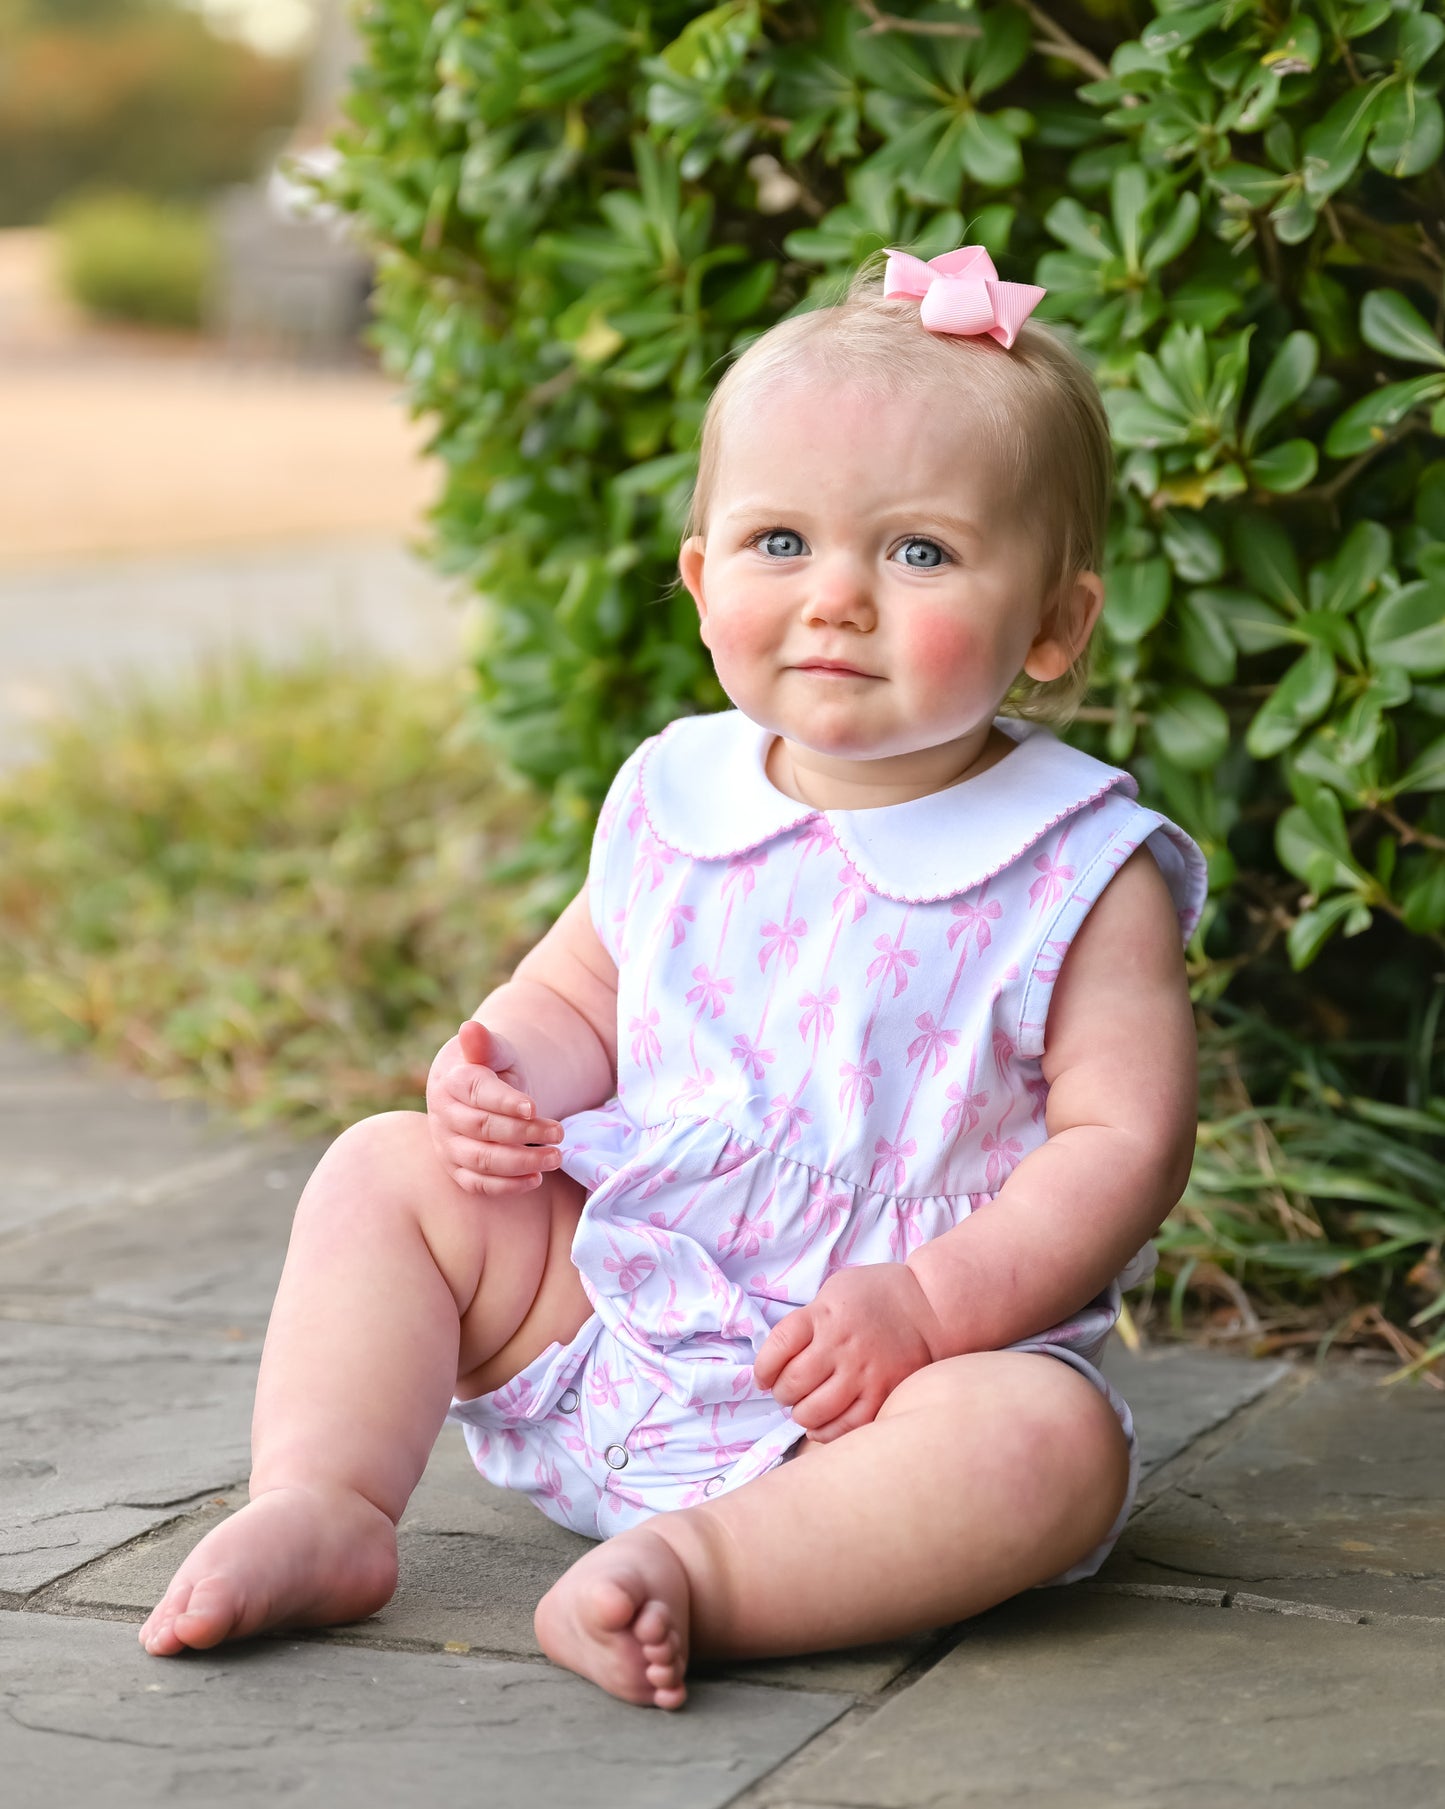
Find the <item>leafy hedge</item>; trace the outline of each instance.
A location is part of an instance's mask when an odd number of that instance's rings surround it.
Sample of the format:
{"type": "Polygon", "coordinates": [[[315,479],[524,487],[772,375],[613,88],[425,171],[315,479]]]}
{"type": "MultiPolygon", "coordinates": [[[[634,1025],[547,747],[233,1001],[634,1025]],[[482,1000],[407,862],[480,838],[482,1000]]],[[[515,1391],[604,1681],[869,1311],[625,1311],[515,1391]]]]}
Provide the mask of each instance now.
{"type": "Polygon", "coordinates": [[[732,0],[715,7],[616,0],[369,0],[336,194],[385,249],[378,337],[434,431],[448,479],[435,519],[435,556],[486,595],[489,629],[478,672],[490,730],[510,760],[551,795],[553,858],[574,877],[601,788],[631,745],[679,713],[722,704],[674,570],[699,415],[728,353],[787,311],[825,297],[868,251],[891,242],[931,255],[967,239],[988,245],[1004,277],[1048,286],[1040,316],[1072,324],[1105,389],[1121,462],[1095,689],[1070,739],[1139,773],[1145,794],[1185,825],[1209,853],[1214,897],[1194,951],[1198,998],[1258,1000],[1317,1034],[1350,1030],[1385,1050],[1364,1083],[1421,1108],[1415,1082],[1387,1072],[1389,1039],[1437,1018],[1428,998],[1445,930],[1445,350],[1442,346],[1444,23],[1418,0],[1214,0],[1148,9],[1107,0],[1080,7],[732,0]]]}

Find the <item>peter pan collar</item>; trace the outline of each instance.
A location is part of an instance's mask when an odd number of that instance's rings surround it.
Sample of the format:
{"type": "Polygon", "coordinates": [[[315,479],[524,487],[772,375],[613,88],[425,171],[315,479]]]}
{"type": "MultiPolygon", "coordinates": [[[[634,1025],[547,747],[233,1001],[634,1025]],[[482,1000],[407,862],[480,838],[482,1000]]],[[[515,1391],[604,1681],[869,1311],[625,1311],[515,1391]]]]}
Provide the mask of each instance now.
{"type": "Polygon", "coordinates": [[[774,735],[735,710],[675,720],[647,749],[640,767],[642,799],[650,829],[656,839],[693,860],[724,860],[743,854],[813,819],[824,820],[841,850],[873,891],[901,902],[918,903],[961,895],[1006,868],[1059,821],[1114,790],[1133,800],[1139,790],[1133,776],[1067,745],[1045,725],[997,716],[995,726],[1018,745],[988,770],[936,793],[902,803],[853,811],[816,809],[779,791],[766,775],[765,760],[774,735]]]}

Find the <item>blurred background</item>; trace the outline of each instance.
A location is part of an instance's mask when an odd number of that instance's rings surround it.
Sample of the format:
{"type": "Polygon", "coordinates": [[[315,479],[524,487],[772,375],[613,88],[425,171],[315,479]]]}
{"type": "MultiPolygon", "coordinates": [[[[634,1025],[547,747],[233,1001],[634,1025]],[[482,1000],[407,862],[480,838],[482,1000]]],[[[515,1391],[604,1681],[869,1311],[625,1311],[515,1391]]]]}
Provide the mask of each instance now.
{"type": "Polygon", "coordinates": [[[461,619],[438,579],[407,552],[436,481],[419,458],[421,434],[363,342],[372,266],[340,224],[309,202],[303,175],[325,161],[355,45],[340,0],[0,0],[0,509],[0,766],[12,768],[35,750],[40,726],[75,704],[77,682],[163,675],[229,646],[293,659],[303,648],[367,649],[433,666],[455,665],[461,619]]]}

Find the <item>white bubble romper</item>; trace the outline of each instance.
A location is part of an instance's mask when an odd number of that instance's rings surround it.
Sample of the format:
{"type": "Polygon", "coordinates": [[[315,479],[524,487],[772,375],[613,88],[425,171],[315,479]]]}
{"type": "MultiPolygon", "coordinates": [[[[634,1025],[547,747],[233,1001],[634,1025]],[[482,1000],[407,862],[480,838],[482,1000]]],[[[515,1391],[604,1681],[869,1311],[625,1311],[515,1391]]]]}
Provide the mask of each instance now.
{"type": "MultiPolygon", "coordinates": [[[[1182,829],[1138,803],[1134,778],[1073,748],[1043,726],[997,718],[1016,747],[987,771],[923,799],[855,812],[817,810],[776,790],[764,772],[771,735],[734,710],[677,721],[630,756],[609,789],[594,840],[587,890],[594,924],[618,967],[618,1083],[611,1101],[565,1119],[562,1165],[589,1193],[571,1251],[594,1313],[573,1340],[549,1348],[501,1390],[451,1406],[482,1475],[532,1497],[558,1523],[599,1538],[739,1486],[783,1460],[804,1432],[753,1378],[753,1362],[770,1329],[842,1266],[896,1261],[992,1202],[1023,1157],[1046,1139],[1041,1057],[1051,986],[1087,912],[1127,857],[1145,843],[1161,866],[1187,943],[1207,893],[1203,854],[1182,829]]],[[[1127,1287],[1153,1270],[1152,1244],[1078,1314],[1008,1348],[1048,1352],[1081,1372],[1111,1401],[1131,1445],[1129,1495],[1107,1540],[1058,1582],[1093,1574],[1122,1528],[1137,1487],[1137,1448],[1129,1408],[1095,1366],[1127,1287]]]]}

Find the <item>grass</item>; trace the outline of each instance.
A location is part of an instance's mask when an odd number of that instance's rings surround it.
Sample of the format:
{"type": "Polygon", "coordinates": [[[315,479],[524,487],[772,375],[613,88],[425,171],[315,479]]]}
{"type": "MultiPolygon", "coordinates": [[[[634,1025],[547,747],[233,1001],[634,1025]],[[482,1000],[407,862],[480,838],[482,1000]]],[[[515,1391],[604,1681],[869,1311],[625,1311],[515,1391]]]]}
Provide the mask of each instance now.
{"type": "Polygon", "coordinates": [[[517,782],[506,779],[468,727],[461,681],[314,662],[282,672],[243,660],[206,671],[191,690],[95,695],[75,719],[52,726],[41,760],[0,782],[0,1008],[28,1030],[62,1045],[83,1045],[160,1081],[171,1094],[195,1094],[238,1111],[248,1123],[287,1120],[303,1131],[333,1131],[374,1110],[421,1105],[430,1057],[545,927],[525,880],[505,871],[540,806],[517,782]]]}
{"type": "MultiPolygon", "coordinates": [[[[501,772],[470,726],[464,682],[318,661],[282,672],[244,661],[208,671],[191,690],[97,696],[70,721],[55,725],[40,761],[0,782],[0,1010],[47,1040],[87,1046],[182,1092],[237,1110],[247,1122],[285,1121],[306,1132],[334,1131],[377,1109],[422,1106],[425,1073],[435,1051],[544,929],[549,889],[520,875],[517,853],[543,802],[501,772]]],[[[1445,1387],[1445,1097],[1432,1093],[1445,984],[1434,983],[1396,1045],[1367,1049],[1297,1037],[1258,1011],[1200,1008],[1201,1124],[1190,1186],[1160,1236],[1161,1274],[1132,1321],[1147,1332],[1269,1352],[1351,1345],[1391,1350],[1409,1373],[1445,1387]],[[1397,1100],[1365,1097],[1360,1077],[1389,1075],[1397,1100]]]]}
{"type": "Polygon", "coordinates": [[[1435,983],[1408,1034],[1389,1049],[1305,1041],[1260,1015],[1220,1007],[1200,1015],[1201,1109],[1195,1160],[1186,1192],[1158,1238],[1167,1298],[1150,1302],[1142,1322],[1160,1319],[1207,1342],[1242,1344],[1259,1356],[1299,1346],[1322,1355],[1336,1344],[1385,1348],[1403,1360],[1390,1382],[1418,1374],[1440,1389],[1445,1355],[1445,1096],[1430,1093],[1445,986],[1435,983]],[[1406,1104],[1370,1098],[1352,1088],[1352,1075],[1384,1056],[1404,1064],[1406,1104]]]}

